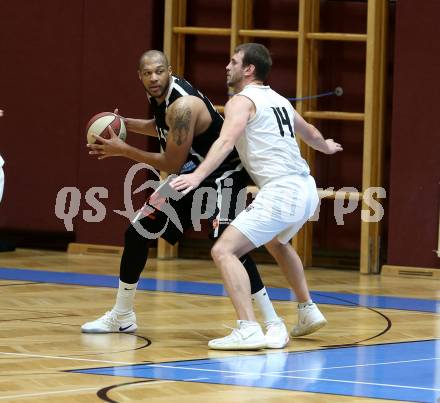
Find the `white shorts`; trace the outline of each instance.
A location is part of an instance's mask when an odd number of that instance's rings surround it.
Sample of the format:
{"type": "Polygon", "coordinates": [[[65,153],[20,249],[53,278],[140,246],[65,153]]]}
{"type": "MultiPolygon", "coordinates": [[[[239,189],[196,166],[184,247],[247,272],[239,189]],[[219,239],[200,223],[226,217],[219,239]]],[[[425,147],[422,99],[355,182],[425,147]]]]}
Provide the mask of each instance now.
{"type": "Polygon", "coordinates": [[[233,220],[231,224],[236,228],[244,235],[257,247],[267,243],[276,237],[281,243],[286,244],[314,214],[319,203],[319,199],[314,178],[310,176],[293,175],[288,177],[282,177],[263,186],[258,192],[256,197],[252,203],[233,220]]]}

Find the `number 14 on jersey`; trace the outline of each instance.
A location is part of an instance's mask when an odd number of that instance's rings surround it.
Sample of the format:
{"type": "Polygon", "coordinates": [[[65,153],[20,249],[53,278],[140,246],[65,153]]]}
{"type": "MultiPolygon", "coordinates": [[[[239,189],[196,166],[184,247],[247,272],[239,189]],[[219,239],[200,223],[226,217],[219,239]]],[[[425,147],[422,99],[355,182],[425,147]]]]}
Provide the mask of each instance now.
{"type": "Polygon", "coordinates": [[[271,107],[274,113],[279,127],[280,133],[281,136],[284,137],[284,126],[286,126],[289,128],[290,134],[292,138],[294,137],[294,133],[292,127],[289,117],[289,116],[285,107],[271,107]]]}

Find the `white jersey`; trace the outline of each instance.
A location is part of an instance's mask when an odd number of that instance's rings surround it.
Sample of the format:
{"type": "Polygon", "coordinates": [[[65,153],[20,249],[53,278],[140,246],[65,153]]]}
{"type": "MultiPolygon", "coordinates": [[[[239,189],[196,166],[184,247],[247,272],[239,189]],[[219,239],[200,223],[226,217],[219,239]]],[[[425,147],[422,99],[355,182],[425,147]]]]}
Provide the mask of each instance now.
{"type": "Polygon", "coordinates": [[[0,169],[4,164],[4,160],[2,158],[0,154],[0,169]]]}
{"type": "Polygon", "coordinates": [[[247,124],[244,135],[240,137],[236,145],[240,158],[247,171],[255,183],[260,188],[269,182],[283,176],[300,175],[310,175],[310,170],[308,164],[301,156],[294,132],[294,116],[296,112],[289,101],[274,91],[269,86],[257,85],[248,85],[237,95],[249,97],[255,105],[256,111],[255,115],[247,124]]]}

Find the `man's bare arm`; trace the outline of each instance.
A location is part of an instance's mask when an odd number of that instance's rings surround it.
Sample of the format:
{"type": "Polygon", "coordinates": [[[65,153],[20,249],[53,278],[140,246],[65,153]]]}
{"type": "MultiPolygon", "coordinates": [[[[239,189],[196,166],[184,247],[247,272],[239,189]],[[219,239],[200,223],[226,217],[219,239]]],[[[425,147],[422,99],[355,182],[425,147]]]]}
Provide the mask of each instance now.
{"type": "Polygon", "coordinates": [[[127,118],[120,115],[117,107],[113,112],[117,115],[123,120],[126,127],[129,132],[158,137],[158,133],[157,132],[155,123],[155,119],[148,119],[150,120],[143,119],[139,119],[127,118]]]}
{"type": "Polygon", "coordinates": [[[107,140],[95,136],[98,142],[87,146],[91,149],[90,154],[94,155],[98,155],[98,160],[112,156],[123,156],[138,162],[146,163],[151,165],[156,169],[170,173],[179,173],[186,160],[193,141],[195,123],[199,115],[201,105],[198,101],[204,106],[203,102],[194,97],[188,96],[180,98],[174,102],[168,110],[166,118],[169,128],[167,139],[166,151],[162,153],[154,153],[142,150],[123,142],[112,132],[111,138],[107,140]]]}
{"type": "Polygon", "coordinates": [[[205,159],[193,173],[186,175],[181,175],[170,183],[176,190],[188,191],[195,188],[221,164],[233,149],[237,141],[244,133],[246,126],[254,107],[253,103],[249,98],[242,96],[235,96],[227,102],[225,109],[225,118],[219,138],[212,145],[205,159]]]}
{"type": "Polygon", "coordinates": [[[333,154],[339,151],[343,150],[341,145],[333,141],[333,139],[325,139],[317,128],[310,124],[305,121],[299,114],[295,112],[294,121],[295,132],[310,146],[316,150],[326,154],[333,154]]]}
{"type": "Polygon", "coordinates": [[[155,123],[155,119],[146,120],[140,119],[127,118],[123,118],[125,125],[126,125],[127,131],[140,134],[157,137],[158,135],[155,123]]]}

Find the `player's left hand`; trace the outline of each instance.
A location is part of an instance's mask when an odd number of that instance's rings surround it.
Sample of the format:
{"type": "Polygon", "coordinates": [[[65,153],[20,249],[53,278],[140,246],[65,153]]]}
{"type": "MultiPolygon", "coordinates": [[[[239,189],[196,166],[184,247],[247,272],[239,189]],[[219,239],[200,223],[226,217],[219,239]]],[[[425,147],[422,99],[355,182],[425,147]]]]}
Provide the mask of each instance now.
{"type": "Polygon", "coordinates": [[[324,152],[327,154],[334,154],[338,152],[343,151],[341,144],[337,143],[332,139],[326,139],[325,141],[327,146],[327,150],[324,152]]]}
{"type": "Polygon", "coordinates": [[[187,194],[188,193],[192,190],[197,188],[200,184],[202,180],[196,173],[190,173],[192,174],[188,174],[180,175],[176,178],[170,182],[170,186],[176,190],[182,192],[183,194],[187,194]]]}
{"type": "Polygon", "coordinates": [[[92,136],[97,140],[94,144],[87,144],[87,147],[90,149],[89,154],[92,155],[98,155],[98,159],[103,159],[108,157],[119,156],[123,156],[125,148],[127,147],[126,143],[121,140],[115,133],[111,126],[107,126],[110,134],[110,138],[106,139],[93,133],[92,132],[92,136]]]}

